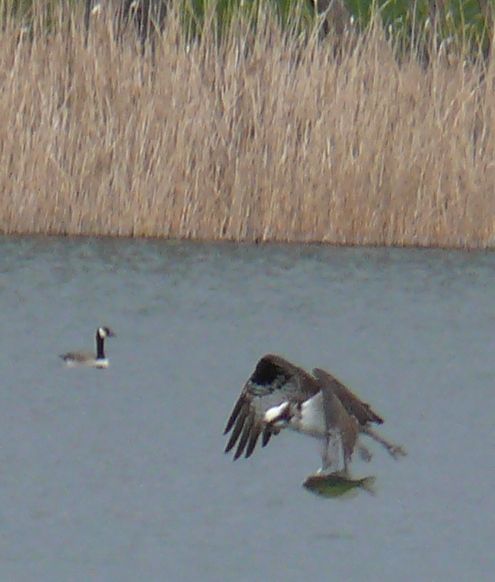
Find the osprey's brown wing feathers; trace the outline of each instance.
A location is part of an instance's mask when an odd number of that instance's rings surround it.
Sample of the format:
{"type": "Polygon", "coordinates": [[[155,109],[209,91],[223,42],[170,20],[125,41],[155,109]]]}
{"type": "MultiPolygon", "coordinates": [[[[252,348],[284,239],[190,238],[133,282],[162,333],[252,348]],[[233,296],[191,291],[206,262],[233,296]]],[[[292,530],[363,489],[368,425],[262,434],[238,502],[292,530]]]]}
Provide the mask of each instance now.
{"type": "Polygon", "coordinates": [[[360,426],[364,426],[370,423],[383,424],[383,419],[377,413],[373,411],[370,405],[361,400],[341,382],[329,373],[319,368],[314,368],[313,374],[321,385],[329,385],[337,396],[348,413],[352,416],[356,418],[360,426]]]}
{"type": "Polygon", "coordinates": [[[277,434],[280,430],[265,423],[264,417],[267,410],[286,401],[297,403],[304,401],[318,392],[319,388],[314,378],[303,370],[279,356],[269,354],[260,359],[253,373],[246,383],[239,397],[227,422],[224,435],[232,431],[226,447],[225,452],[229,452],[237,443],[234,460],[238,458],[244,453],[247,458],[253,453],[260,435],[262,433],[262,446],[266,446],[273,434],[277,434]]]}
{"type": "Polygon", "coordinates": [[[346,462],[351,459],[358,437],[359,430],[358,426],[358,422],[355,417],[349,414],[334,391],[334,383],[325,382],[320,383],[322,398],[327,429],[329,434],[337,429],[340,434],[344,458],[346,462]]]}

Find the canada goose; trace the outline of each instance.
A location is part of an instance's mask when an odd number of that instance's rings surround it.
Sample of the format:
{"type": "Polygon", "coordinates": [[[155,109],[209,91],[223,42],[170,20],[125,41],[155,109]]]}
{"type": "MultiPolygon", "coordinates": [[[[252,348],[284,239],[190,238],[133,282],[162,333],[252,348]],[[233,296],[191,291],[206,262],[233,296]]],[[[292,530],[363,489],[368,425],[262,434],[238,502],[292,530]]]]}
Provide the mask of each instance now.
{"type": "Polygon", "coordinates": [[[89,352],[70,352],[60,355],[68,367],[83,366],[99,368],[107,368],[109,365],[109,361],[104,352],[104,341],[106,337],[114,337],[115,335],[113,331],[108,327],[98,327],[96,331],[96,354],[89,352]]]}
{"type": "Polygon", "coordinates": [[[383,444],[393,456],[405,453],[401,448],[388,442],[369,428],[370,423],[383,423],[383,419],[334,377],[322,370],[316,369],[313,376],[279,356],[270,354],[262,357],[244,387],[227,422],[224,435],[233,430],[225,450],[229,452],[237,443],[234,460],[238,458],[245,452],[246,459],[252,454],[261,433],[263,446],[267,446],[271,436],[286,427],[324,440],[323,469],[327,469],[334,463],[337,450],[341,448],[345,469],[357,444],[364,455],[368,452],[357,440],[359,432],[366,434],[383,444]]]}

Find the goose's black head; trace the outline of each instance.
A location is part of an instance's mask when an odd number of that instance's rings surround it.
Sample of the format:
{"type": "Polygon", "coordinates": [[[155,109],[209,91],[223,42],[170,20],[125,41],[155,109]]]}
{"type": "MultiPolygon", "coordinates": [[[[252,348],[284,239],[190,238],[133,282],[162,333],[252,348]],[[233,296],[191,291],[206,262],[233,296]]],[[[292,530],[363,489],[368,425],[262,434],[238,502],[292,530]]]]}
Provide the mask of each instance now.
{"type": "Polygon", "coordinates": [[[116,335],[115,334],[111,328],[104,326],[103,327],[99,327],[97,331],[97,336],[102,339],[106,338],[107,337],[113,337],[116,335]]]}

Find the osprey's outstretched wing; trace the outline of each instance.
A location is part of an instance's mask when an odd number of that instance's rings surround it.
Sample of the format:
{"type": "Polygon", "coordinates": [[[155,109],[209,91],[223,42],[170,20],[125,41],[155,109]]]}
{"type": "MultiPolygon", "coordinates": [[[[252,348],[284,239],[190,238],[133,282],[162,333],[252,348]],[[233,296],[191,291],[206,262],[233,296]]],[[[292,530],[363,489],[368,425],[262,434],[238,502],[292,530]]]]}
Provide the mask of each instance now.
{"type": "Polygon", "coordinates": [[[316,380],[302,369],[279,356],[270,354],[264,356],[259,360],[253,373],[246,383],[240,395],[228,420],[224,433],[232,432],[224,452],[229,452],[237,443],[237,448],[234,454],[234,460],[238,458],[245,452],[245,458],[249,457],[253,452],[259,437],[262,433],[262,446],[266,446],[272,435],[278,433],[279,429],[265,422],[264,417],[267,410],[284,402],[301,403],[317,393],[319,389],[316,380]]]}
{"type": "Polygon", "coordinates": [[[339,399],[346,410],[350,415],[356,418],[360,426],[364,426],[370,423],[383,424],[383,419],[377,413],[373,411],[370,405],[361,400],[341,382],[329,373],[319,368],[315,368],[312,373],[317,379],[319,383],[323,386],[327,385],[331,387],[333,391],[339,399]]]}

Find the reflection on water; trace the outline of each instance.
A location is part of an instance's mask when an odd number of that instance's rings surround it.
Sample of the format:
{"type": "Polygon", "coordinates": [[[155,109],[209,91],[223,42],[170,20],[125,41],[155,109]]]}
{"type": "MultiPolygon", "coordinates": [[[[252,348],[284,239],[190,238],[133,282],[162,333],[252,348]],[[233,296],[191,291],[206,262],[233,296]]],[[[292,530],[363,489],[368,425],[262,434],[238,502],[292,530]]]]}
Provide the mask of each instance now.
{"type": "Polygon", "coordinates": [[[0,406],[0,522],[2,529],[0,576],[1,580],[87,580],[90,571],[96,579],[137,580],[189,579],[193,580],[316,579],[376,580],[463,579],[489,580],[495,564],[491,545],[495,532],[492,488],[495,462],[492,440],[495,399],[493,365],[495,256],[488,253],[268,246],[209,245],[138,241],[11,238],[0,240],[0,307],[2,312],[0,406]],[[385,417],[382,434],[405,445],[410,455],[397,463],[371,441],[372,465],[355,463],[355,474],[376,474],[376,497],[362,494],[346,503],[333,503],[309,494],[301,485],[320,462],[317,444],[293,434],[280,434],[250,459],[234,462],[223,454],[225,422],[242,385],[261,354],[276,351],[308,369],[318,365],[334,372],[385,417]],[[110,325],[118,335],[108,346],[109,370],[65,369],[57,354],[91,343],[97,324],[110,325]]]}

